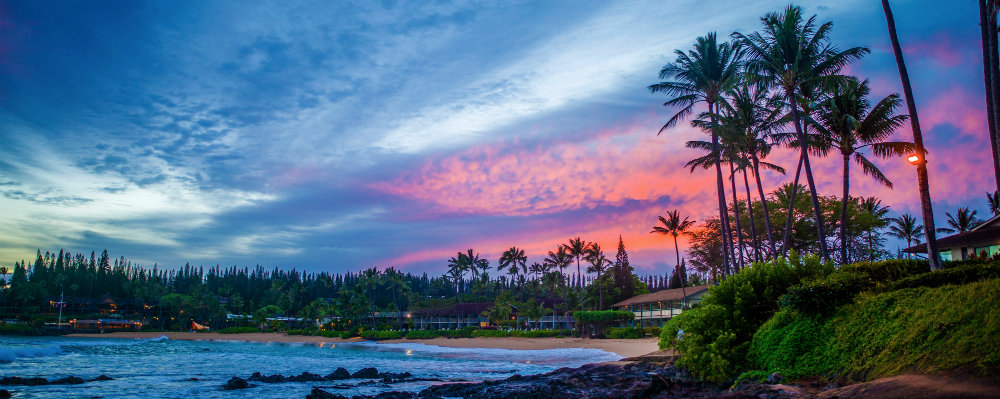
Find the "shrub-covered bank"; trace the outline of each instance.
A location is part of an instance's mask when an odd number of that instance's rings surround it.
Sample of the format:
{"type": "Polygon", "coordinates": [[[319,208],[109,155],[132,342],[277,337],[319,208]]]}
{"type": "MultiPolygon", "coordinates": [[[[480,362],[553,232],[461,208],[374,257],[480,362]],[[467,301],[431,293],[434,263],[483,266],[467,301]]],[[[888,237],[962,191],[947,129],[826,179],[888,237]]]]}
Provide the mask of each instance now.
{"type": "Polygon", "coordinates": [[[673,319],[662,330],[660,348],[672,347],[681,355],[678,364],[711,381],[723,382],[732,380],[742,373],[744,378],[755,378],[779,372],[786,377],[823,376],[868,379],[912,371],[932,373],[953,370],[985,375],[1000,375],[1000,318],[995,311],[1000,305],[1000,262],[951,262],[944,270],[931,272],[925,261],[890,261],[847,265],[836,271],[810,257],[800,259],[792,255],[789,261],[779,260],[745,269],[710,290],[700,306],[673,319]]]}

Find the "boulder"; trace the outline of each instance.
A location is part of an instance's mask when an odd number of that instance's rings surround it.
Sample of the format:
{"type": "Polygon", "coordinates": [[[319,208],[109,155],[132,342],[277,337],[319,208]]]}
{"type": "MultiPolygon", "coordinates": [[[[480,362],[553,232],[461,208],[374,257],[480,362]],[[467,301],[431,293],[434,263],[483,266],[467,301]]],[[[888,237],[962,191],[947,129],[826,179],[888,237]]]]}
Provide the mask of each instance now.
{"type": "Polygon", "coordinates": [[[302,382],[321,381],[325,381],[325,378],[317,374],[306,372],[304,372],[297,376],[291,376],[287,378],[287,381],[292,382],[302,382]]]}
{"type": "Polygon", "coordinates": [[[12,398],[12,393],[4,389],[0,389],[0,399],[12,398]]]}
{"type": "Polygon", "coordinates": [[[311,392],[306,397],[306,399],[351,399],[351,398],[344,396],[336,394],[331,393],[317,388],[313,388],[311,392]]]}
{"type": "Polygon", "coordinates": [[[335,371],[325,376],[326,380],[336,380],[351,379],[351,373],[343,367],[338,367],[335,371]]]}
{"type": "Polygon", "coordinates": [[[369,368],[364,368],[352,374],[352,378],[363,379],[375,379],[379,378],[379,373],[377,369],[373,367],[367,367],[369,368]]]}
{"type": "Polygon", "coordinates": [[[228,382],[223,385],[223,390],[231,390],[244,389],[249,387],[247,380],[233,376],[228,382]]]}
{"type": "Polygon", "coordinates": [[[398,373],[382,372],[384,373],[378,373],[384,383],[389,383],[398,382],[405,379],[412,377],[412,374],[408,372],[398,373]]]}
{"type": "Polygon", "coordinates": [[[71,376],[66,377],[55,380],[51,381],[50,380],[49,384],[69,385],[72,384],[82,384],[86,381],[79,377],[71,376]]]}
{"type": "Polygon", "coordinates": [[[783,376],[780,373],[776,372],[768,376],[766,380],[767,384],[777,384],[783,382],[784,380],[783,376]]]}
{"type": "Polygon", "coordinates": [[[109,381],[114,379],[104,374],[101,374],[101,375],[95,378],[90,380],[91,381],[109,381]]]}

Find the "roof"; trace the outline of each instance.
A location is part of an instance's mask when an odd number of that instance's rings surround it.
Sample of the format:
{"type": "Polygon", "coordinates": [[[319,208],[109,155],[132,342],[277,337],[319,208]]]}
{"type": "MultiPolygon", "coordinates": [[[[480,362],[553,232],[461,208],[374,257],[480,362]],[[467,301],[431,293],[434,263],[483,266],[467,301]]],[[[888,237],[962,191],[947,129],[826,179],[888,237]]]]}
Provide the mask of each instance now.
{"type": "Polygon", "coordinates": [[[636,304],[672,301],[684,299],[684,293],[686,293],[688,298],[708,289],[712,285],[703,285],[690,287],[673,289],[662,290],[651,293],[639,295],[622,301],[611,306],[614,307],[622,307],[636,304]]]}
{"type": "MultiPolygon", "coordinates": [[[[960,233],[937,239],[937,244],[939,248],[958,247],[1000,239],[1000,223],[995,223],[995,221],[1000,221],[1000,219],[996,216],[967,232],[960,233]]],[[[912,253],[927,253],[926,243],[921,243],[902,250],[903,252],[912,253]]]]}

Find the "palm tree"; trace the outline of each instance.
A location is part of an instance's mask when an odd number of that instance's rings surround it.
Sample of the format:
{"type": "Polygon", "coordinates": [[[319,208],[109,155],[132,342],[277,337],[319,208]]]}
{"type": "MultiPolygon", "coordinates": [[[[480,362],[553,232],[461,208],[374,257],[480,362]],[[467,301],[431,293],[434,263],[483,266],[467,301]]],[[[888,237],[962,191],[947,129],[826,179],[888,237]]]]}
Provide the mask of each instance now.
{"type": "Polygon", "coordinates": [[[460,302],[460,285],[463,280],[465,272],[469,270],[469,263],[465,254],[458,252],[456,257],[453,257],[448,260],[448,270],[446,274],[446,277],[454,282],[456,291],[456,302],[460,302]]]}
{"type": "Polygon", "coordinates": [[[920,239],[925,234],[922,230],[924,226],[918,224],[917,220],[911,214],[904,214],[897,218],[889,219],[893,222],[889,227],[888,234],[894,237],[906,240],[907,244],[907,247],[910,247],[912,242],[920,239]]]}
{"type": "Polygon", "coordinates": [[[861,209],[863,217],[866,220],[864,224],[867,228],[869,252],[869,261],[874,263],[875,257],[874,238],[873,231],[877,229],[883,228],[887,225],[889,219],[885,217],[889,211],[889,206],[882,206],[881,200],[874,197],[867,197],[859,200],[859,208],[861,209]]]}
{"type": "Polygon", "coordinates": [[[578,279],[582,277],[580,262],[581,258],[586,255],[586,251],[590,244],[579,237],[569,239],[568,244],[563,246],[571,257],[575,258],[578,271],[577,275],[578,279]]]}
{"type": "MultiPolygon", "coordinates": [[[[696,223],[696,221],[687,219],[688,217],[681,218],[678,210],[667,211],[667,217],[657,216],[661,225],[655,225],[649,233],[664,235],[672,235],[675,245],[675,253],[677,258],[677,262],[675,268],[675,273],[680,273],[680,267],[681,261],[679,255],[679,249],[677,241],[678,235],[685,234],[688,229],[696,223]]],[[[681,275],[682,294],[686,297],[684,275],[681,275]]]]}
{"type": "MultiPolygon", "coordinates": [[[[559,245],[556,251],[548,251],[548,256],[542,261],[547,270],[558,270],[559,274],[565,279],[564,270],[566,268],[571,264],[572,258],[569,254],[567,249],[564,245],[559,245]]],[[[567,288],[564,286],[563,298],[565,303],[567,299],[567,288]]]]}
{"type": "Polygon", "coordinates": [[[1000,191],[996,191],[992,194],[986,193],[989,209],[993,216],[1000,215],[1000,191]]]}
{"type": "MultiPolygon", "coordinates": [[[[816,26],[816,16],[803,20],[801,7],[788,6],[783,13],[768,13],[761,20],[764,26],[764,33],[756,32],[748,36],[738,33],[733,34],[747,49],[749,59],[746,68],[751,80],[778,87],[784,94],[786,105],[790,108],[793,124],[800,143],[807,143],[799,112],[800,90],[805,86],[815,86],[817,81],[827,81],[838,74],[842,67],[870,52],[867,48],[857,47],[842,51],[829,44],[829,33],[833,25],[830,21],[816,26]]],[[[809,161],[808,145],[800,145],[800,160],[805,170],[812,200],[818,233],[819,246],[822,258],[829,259],[819,201],[809,161]]]]}
{"type": "Polygon", "coordinates": [[[770,154],[773,144],[769,139],[771,134],[782,122],[780,97],[770,95],[764,86],[752,84],[745,84],[727,92],[728,100],[720,103],[721,113],[717,116],[719,127],[731,131],[733,141],[740,154],[735,157],[739,165],[738,170],[743,170],[752,230],[754,230],[752,211],[752,202],[747,175],[747,169],[752,168],[761,202],[767,238],[769,245],[769,256],[776,256],[775,242],[773,238],[768,205],[760,176],[761,167],[784,174],[785,170],[779,166],[763,161],[770,154]]]}
{"type": "Polygon", "coordinates": [[[929,179],[926,164],[926,153],[922,138],[916,106],[903,56],[896,32],[893,15],[887,0],[882,0],[883,9],[886,17],[887,26],[902,84],[910,118],[913,141],[918,158],[916,163],[922,215],[924,224],[924,235],[926,236],[928,257],[931,270],[939,270],[942,266],[939,252],[936,243],[932,205],[929,188],[929,179]]]}
{"type": "Polygon", "coordinates": [[[998,50],[997,21],[997,12],[1000,7],[1000,1],[992,0],[979,0],[980,21],[983,55],[984,79],[985,83],[988,127],[993,160],[994,174],[997,191],[1000,191],[1000,138],[998,138],[997,128],[1000,127],[1000,112],[997,108],[1000,104],[1000,50],[998,50]]]}
{"type": "Polygon", "coordinates": [[[588,272],[592,272],[597,274],[597,278],[596,282],[598,287],[599,295],[599,306],[598,310],[603,310],[603,285],[601,281],[602,276],[605,270],[613,264],[609,259],[607,259],[600,247],[597,243],[592,243],[588,248],[586,252],[586,259],[592,265],[588,268],[588,272]]]}
{"type": "Polygon", "coordinates": [[[527,273],[526,263],[527,259],[524,250],[516,247],[511,247],[502,254],[497,267],[498,273],[503,271],[506,267],[508,270],[508,274],[512,275],[512,282],[520,272],[527,273]]]}
{"type": "MultiPolygon", "coordinates": [[[[718,43],[716,33],[712,32],[697,38],[693,49],[685,53],[679,49],[675,51],[676,57],[674,62],[666,64],[660,71],[659,77],[662,81],[648,87],[652,93],[661,92],[671,97],[663,106],[680,108],[660,129],[659,134],[690,114],[696,104],[703,102],[707,104],[709,114],[714,114],[716,105],[726,91],[735,87],[740,83],[740,71],[742,63],[742,51],[738,45],[727,43],[718,43]]],[[[729,272],[730,263],[735,257],[730,232],[720,156],[717,133],[712,129],[713,154],[716,173],[719,211],[724,245],[724,269],[729,272]]]]}
{"type": "Polygon", "coordinates": [[[831,147],[839,150],[843,160],[843,196],[841,202],[840,227],[840,246],[841,264],[847,264],[847,208],[849,200],[850,160],[852,156],[865,174],[870,176],[877,182],[891,189],[893,183],[860,151],[869,147],[874,155],[882,157],[902,156],[913,148],[911,143],[886,141],[907,119],[907,115],[896,115],[895,111],[902,104],[899,96],[891,93],[872,107],[867,97],[870,92],[868,81],[858,81],[852,78],[847,83],[836,88],[832,96],[821,105],[814,126],[824,137],[831,147]]]}
{"type": "Polygon", "coordinates": [[[962,233],[967,232],[981,223],[983,222],[976,217],[977,211],[971,210],[967,207],[960,207],[954,216],[950,213],[946,213],[947,219],[948,217],[947,224],[951,227],[945,227],[936,229],[937,232],[948,233],[962,233]]]}

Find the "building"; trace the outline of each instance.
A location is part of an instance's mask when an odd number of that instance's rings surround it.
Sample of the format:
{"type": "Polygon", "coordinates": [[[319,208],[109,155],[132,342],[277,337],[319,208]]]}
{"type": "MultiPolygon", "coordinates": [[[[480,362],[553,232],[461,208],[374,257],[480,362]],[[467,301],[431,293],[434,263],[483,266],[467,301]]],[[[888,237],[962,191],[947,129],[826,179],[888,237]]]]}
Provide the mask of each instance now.
{"type": "MultiPolygon", "coordinates": [[[[1000,214],[993,217],[964,233],[959,233],[936,239],[942,260],[967,260],[975,254],[976,257],[989,257],[1000,256],[1000,214]]],[[[926,243],[921,243],[903,250],[902,252],[927,254],[926,243]]]]}
{"type": "Polygon", "coordinates": [[[662,290],[651,293],[639,295],[622,301],[611,306],[614,310],[632,311],[635,315],[635,319],[629,324],[636,327],[659,326],[671,318],[681,313],[685,308],[689,308],[695,304],[700,302],[703,295],[708,292],[709,285],[662,290]]]}

